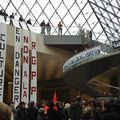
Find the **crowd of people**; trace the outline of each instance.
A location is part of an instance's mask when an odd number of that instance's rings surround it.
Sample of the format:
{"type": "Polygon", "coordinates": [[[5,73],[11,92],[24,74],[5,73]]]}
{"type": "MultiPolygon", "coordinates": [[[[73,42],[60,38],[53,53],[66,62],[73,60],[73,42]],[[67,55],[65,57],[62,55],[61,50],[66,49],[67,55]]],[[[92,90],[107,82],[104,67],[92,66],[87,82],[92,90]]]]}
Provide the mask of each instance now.
{"type": "MultiPolygon", "coordinates": [[[[46,35],[44,34],[49,35],[51,34],[51,27],[50,22],[45,23],[45,20],[43,20],[40,24],[41,30],[41,34],[46,35]]],[[[90,37],[88,38],[92,39],[92,31],[84,30],[86,29],[81,29],[81,25],[79,23],[77,27],[78,27],[78,32],[75,34],[80,35],[82,35],[86,37],[90,37]]],[[[14,13],[12,13],[9,17],[8,14],[7,15],[6,10],[2,9],[0,11],[0,15],[4,16],[5,21],[7,21],[7,17],[11,18],[10,19],[10,25],[13,25],[13,23],[12,19],[14,19],[16,14],[14,13]]],[[[58,22],[57,27],[58,31],[57,29],[58,33],[57,31],[58,35],[62,35],[63,27],[64,23],[62,20],[58,22]]],[[[20,13],[19,21],[22,22],[26,22],[28,24],[32,25],[31,18],[30,18],[27,20],[26,21],[20,13]]]]}
{"type": "MultiPolygon", "coordinates": [[[[41,27],[41,34],[46,35],[44,34],[50,35],[51,33],[51,27],[50,22],[46,22],[48,23],[46,25],[45,20],[43,20],[40,25],[41,27]]],[[[11,20],[15,18],[15,14],[13,12],[9,17],[8,15],[4,9],[1,9],[0,11],[0,15],[4,16],[5,21],[6,21],[8,16],[10,19],[10,25],[14,26],[13,25],[13,21],[11,20]]],[[[61,21],[60,21],[57,26],[58,28],[58,35],[62,35],[62,27],[63,25],[61,21]]],[[[25,22],[25,19],[24,19],[22,15],[20,15],[19,20],[21,22],[25,22]]],[[[32,25],[31,19],[29,18],[26,22],[28,24],[32,25]]]]}
{"type": "MultiPolygon", "coordinates": [[[[46,25],[45,20],[43,20],[40,25],[41,27],[41,34],[45,35],[47,31],[47,35],[50,35],[51,33],[51,27],[50,22],[46,22],[48,23],[46,25]],[[45,33],[45,31],[46,31],[46,32],[45,33]]],[[[63,25],[61,21],[60,21],[57,26],[58,28],[58,35],[62,35],[62,29],[63,25]]]]}
{"type": "Polygon", "coordinates": [[[7,17],[8,15],[4,9],[1,9],[0,11],[0,15],[4,16],[5,22],[7,19],[7,17]]]}
{"type": "Polygon", "coordinates": [[[40,25],[41,27],[41,34],[45,35],[45,29],[47,31],[47,35],[50,35],[51,33],[51,27],[49,21],[46,25],[45,22],[45,20],[43,20],[40,25]]]}
{"type": "MultiPolygon", "coordinates": [[[[0,11],[0,15],[3,16],[4,16],[5,21],[7,21],[7,17],[11,18],[10,19],[10,25],[13,25],[12,19],[16,18],[15,17],[15,13],[12,13],[9,17],[8,15],[4,9],[1,9],[0,11]]],[[[24,22],[25,22],[25,18],[24,20],[22,15],[20,15],[19,20],[19,21],[24,22]]],[[[30,17],[26,22],[28,24],[32,25],[30,17]]]]}
{"type": "Polygon", "coordinates": [[[113,101],[115,100],[110,101],[106,100],[96,101],[92,99],[90,100],[84,100],[80,98],[82,97],[77,96],[74,102],[72,103],[67,102],[63,104],[60,102],[53,103],[55,102],[51,101],[48,103],[39,103],[35,104],[34,102],[30,102],[26,108],[26,103],[24,102],[20,102],[18,106],[15,108],[13,103],[9,105],[10,107],[3,103],[0,103],[0,120],[120,120],[120,101],[118,100],[113,101]],[[13,112],[13,117],[11,117],[12,115],[13,112]],[[11,111],[10,109],[11,107],[11,111]]]}

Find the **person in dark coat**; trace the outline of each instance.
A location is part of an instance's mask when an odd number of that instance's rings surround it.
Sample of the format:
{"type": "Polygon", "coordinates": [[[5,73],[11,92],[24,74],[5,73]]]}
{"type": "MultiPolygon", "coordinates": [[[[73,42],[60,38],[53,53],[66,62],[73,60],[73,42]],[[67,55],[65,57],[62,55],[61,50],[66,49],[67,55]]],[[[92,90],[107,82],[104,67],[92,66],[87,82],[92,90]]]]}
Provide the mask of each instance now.
{"type": "Polygon", "coordinates": [[[12,19],[14,19],[14,14],[13,12],[10,16],[10,25],[13,25],[13,23],[12,19]]]}
{"type": "Polygon", "coordinates": [[[4,10],[3,14],[5,22],[7,21],[7,17],[8,15],[5,10],[4,10]]]}
{"type": "Polygon", "coordinates": [[[4,11],[2,8],[0,11],[0,15],[2,15],[3,17],[4,11]]]}
{"type": "Polygon", "coordinates": [[[47,35],[50,35],[51,33],[51,27],[49,21],[46,25],[47,35]]]}
{"type": "Polygon", "coordinates": [[[59,118],[58,117],[58,113],[54,108],[54,103],[51,101],[50,100],[49,107],[49,108],[47,112],[47,116],[48,120],[58,120],[59,118]]]}
{"type": "Polygon", "coordinates": [[[79,96],[77,96],[75,102],[71,104],[70,111],[71,120],[80,120],[82,112],[81,99],[81,97],[79,96]]]}
{"type": "Polygon", "coordinates": [[[29,120],[37,120],[37,117],[38,113],[37,109],[34,105],[34,104],[33,100],[32,102],[30,102],[27,109],[28,119],[29,120]]]}
{"type": "Polygon", "coordinates": [[[27,21],[27,25],[28,24],[32,25],[31,20],[32,19],[28,19],[27,21]]]}
{"type": "Polygon", "coordinates": [[[43,107],[40,107],[38,111],[37,120],[48,120],[46,118],[45,111],[43,107]]]}
{"type": "Polygon", "coordinates": [[[120,120],[120,115],[119,114],[114,112],[113,110],[112,112],[112,104],[108,102],[108,103],[105,104],[105,110],[104,114],[102,114],[99,120],[120,120]]]}
{"type": "Polygon", "coordinates": [[[15,16],[13,12],[10,16],[10,18],[14,19],[14,15],[15,16]]]}
{"type": "Polygon", "coordinates": [[[113,101],[111,101],[112,107],[112,111],[116,112],[116,113],[120,114],[120,101],[116,98],[115,97],[113,101]]]}
{"type": "Polygon", "coordinates": [[[26,107],[26,103],[22,101],[22,103],[21,101],[18,108],[17,109],[16,114],[15,117],[16,115],[15,120],[27,120],[27,114],[26,107]]]}
{"type": "Polygon", "coordinates": [[[70,104],[68,103],[66,103],[64,109],[63,109],[61,114],[62,120],[69,120],[70,118],[70,104]]]}
{"type": "Polygon", "coordinates": [[[24,22],[26,20],[24,20],[22,15],[20,15],[19,20],[19,21],[24,22]]]}
{"type": "Polygon", "coordinates": [[[45,28],[46,24],[45,26],[45,21],[43,20],[40,25],[41,27],[41,34],[45,35],[45,28]]]}
{"type": "Polygon", "coordinates": [[[63,26],[61,21],[60,23],[59,21],[58,26],[58,35],[62,35],[62,26],[63,26]]]}

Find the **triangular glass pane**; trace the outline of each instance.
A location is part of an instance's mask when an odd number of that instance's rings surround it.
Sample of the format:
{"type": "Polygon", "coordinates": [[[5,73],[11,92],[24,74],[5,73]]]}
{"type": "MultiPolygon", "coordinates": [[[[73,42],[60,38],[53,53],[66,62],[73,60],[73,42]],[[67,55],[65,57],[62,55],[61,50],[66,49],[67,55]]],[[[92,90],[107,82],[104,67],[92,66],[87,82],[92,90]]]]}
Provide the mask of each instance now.
{"type": "Polygon", "coordinates": [[[114,10],[117,16],[117,12],[118,14],[120,11],[118,8],[113,7],[114,10]]]}
{"type": "Polygon", "coordinates": [[[55,15],[51,18],[51,22],[52,22],[54,26],[57,26],[59,22],[60,21],[61,21],[57,13],[56,15],[55,15]]]}
{"type": "Polygon", "coordinates": [[[111,0],[111,4],[117,7],[118,7],[118,5],[116,1],[115,0],[111,0]]]}
{"type": "Polygon", "coordinates": [[[64,19],[65,20],[63,20],[66,26],[70,26],[73,22],[75,20],[69,15],[71,14],[67,14],[64,19]],[[69,21],[69,22],[68,23],[68,21],[69,21]]]}
{"type": "Polygon", "coordinates": [[[44,11],[42,11],[42,10],[38,4],[34,4],[33,8],[31,9],[33,10],[31,10],[35,17],[38,18],[40,14],[44,15],[44,11]],[[35,13],[36,14],[34,14],[34,13],[35,13]]]}
{"type": "Polygon", "coordinates": [[[0,3],[1,9],[5,9],[7,5],[9,2],[8,0],[7,1],[4,0],[0,1],[0,3]]]}
{"type": "Polygon", "coordinates": [[[11,3],[10,3],[6,10],[7,14],[10,15],[11,15],[11,14],[16,12],[16,10],[11,3]]]}
{"type": "Polygon", "coordinates": [[[120,10],[117,14],[117,16],[120,16],[120,10]]]}
{"type": "Polygon", "coordinates": [[[112,14],[113,12],[113,10],[111,6],[110,5],[107,9],[108,13],[110,11],[112,14]]]}
{"type": "Polygon", "coordinates": [[[81,28],[83,26],[86,21],[85,18],[84,18],[82,13],[77,17],[76,22],[81,25],[81,28]]]}
{"type": "Polygon", "coordinates": [[[68,8],[69,9],[75,2],[75,0],[64,0],[64,5],[65,3],[68,8]]]}
{"type": "Polygon", "coordinates": [[[31,7],[35,4],[36,0],[29,0],[29,3],[28,0],[24,0],[25,4],[26,3],[29,8],[33,8],[31,7]]]}
{"type": "Polygon", "coordinates": [[[120,26],[116,24],[114,24],[116,29],[120,29],[120,26]]]}
{"type": "Polygon", "coordinates": [[[103,43],[105,43],[105,42],[107,39],[106,35],[104,34],[106,33],[102,33],[99,37],[98,40],[103,43]]]}
{"type": "Polygon", "coordinates": [[[25,18],[29,11],[29,10],[25,4],[23,3],[24,4],[20,7],[19,11],[20,13],[23,17],[24,18],[25,18]],[[23,13],[24,13],[24,14],[23,15],[23,13]]]}
{"type": "Polygon", "coordinates": [[[82,11],[85,18],[88,19],[88,18],[93,11],[92,11],[90,7],[89,9],[87,5],[82,11]]]}
{"type": "Polygon", "coordinates": [[[86,23],[83,28],[87,30],[91,30],[89,25],[86,23]]]}
{"type": "Polygon", "coordinates": [[[85,4],[89,2],[86,0],[76,0],[76,3],[80,6],[81,10],[85,5],[85,4]]]}
{"type": "Polygon", "coordinates": [[[97,21],[97,19],[93,13],[88,20],[88,23],[92,26],[94,26],[97,21]]]}
{"type": "Polygon", "coordinates": [[[64,5],[64,4],[61,4],[57,11],[57,12],[62,19],[67,12],[67,10],[64,5]]]}
{"type": "Polygon", "coordinates": [[[69,28],[69,32],[73,35],[78,35],[78,30],[79,30],[78,26],[75,26],[77,25],[73,23],[71,27],[69,28]]]}
{"type": "Polygon", "coordinates": [[[80,11],[80,10],[76,4],[74,4],[70,10],[70,12],[74,18],[77,16],[80,11]]]}
{"type": "Polygon", "coordinates": [[[49,0],[51,1],[51,5],[52,3],[54,7],[56,10],[57,8],[60,4],[62,0],[49,0]]]}
{"type": "Polygon", "coordinates": [[[102,31],[103,31],[100,25],[101,24],[98,24],[94,27],[93,31],[98,34],[99,33],[102,31]]]}
{"type": "MultiPolygon", "coordinates": [[[[46,9],[43,11],[48,14],[45,14],[49,17],[47,18],[51,18],[53,15],[53,14],[55,11],[52,5],[50,4],[48,4],[46,9]]],[[[55,14],[54,13],[54,15],[55,15],[55,14]]]]}
{"type": "Polygon", "coordinates": [[[23,0],[13,0],[15,1],[12,0],[12,2],[17,9],[20,7],[21,3],[23,3],[23,0]]]}
{"type": "Polygon", "coordinates": [[[44,9],[47,4],[48,4],[49,0],[37,0],[37,1],[43,9],[44,9]]]}

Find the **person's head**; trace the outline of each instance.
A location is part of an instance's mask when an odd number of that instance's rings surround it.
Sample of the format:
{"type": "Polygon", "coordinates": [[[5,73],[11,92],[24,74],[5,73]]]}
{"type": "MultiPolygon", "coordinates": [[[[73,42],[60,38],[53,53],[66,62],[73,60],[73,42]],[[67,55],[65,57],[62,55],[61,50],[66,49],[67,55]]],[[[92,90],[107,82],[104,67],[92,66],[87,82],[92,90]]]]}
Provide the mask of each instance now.
{"type": "Polygon", "coordinates": [[[68,103],[66,103],[64,108],[70,108],[70,104],[68,103]]]}
{"type": "Polygon", "coordinates": [[[19,103],[20,108],[24,109],[26,107],[26,103],[22,101],[19,103]]]}
{"type": "Polygon", "coordinates": [[[3,9],[0,10],[2,13],[3,11],[3,9]]]}
{"type": "Polygon", "coordinates": [[[80,102],[81,101],[81,97],[79,96],[77,96],[76,99],[77,102],[80,102]]]}
{"type": "Polygon", "coordinates": [[[31,101],[29,105],[31,106],[29,107],[34,107],[35,104],[34,101],[31,101]]]}
{"type": "Polygon", "coordinates": [[[58,23],[61,24],[61,21],[58,23]]]}
{"type": "Polygon", "coordinates": [[[8,105],[2,102],[0,102],[0,120],[11,120],[12,112],[8,105]]]}
{"type": "Polygon", "coordinates": [[[38,112],[42,114],[43,112],[44,114],[45,110],[43,107],[40,107],[38,111],[38,112]]]}
{"type": "Polygon", "coordinates": [[[52,108],[54,107],[54,102],[52,101],[49,102],[49,107],[52,108]]]}

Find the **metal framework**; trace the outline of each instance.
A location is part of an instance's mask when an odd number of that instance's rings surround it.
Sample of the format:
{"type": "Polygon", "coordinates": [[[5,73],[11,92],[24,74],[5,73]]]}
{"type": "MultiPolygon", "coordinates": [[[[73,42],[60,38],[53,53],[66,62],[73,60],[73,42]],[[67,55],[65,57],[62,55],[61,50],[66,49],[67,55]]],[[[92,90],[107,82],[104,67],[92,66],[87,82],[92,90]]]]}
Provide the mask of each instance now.
{"type": "Polygon", "coordinates": [[[51,35],[56,35],[58,30],[57,29],[57,25],[59,21],[62,21],[63,25],[63,34],[66,35],[76,35],[78,30],[78,26],[80,23],[81,29],[86,29],[93,32],[93,40],[96,40],[104,43],[111,44],[112,41],[116,41],[119,40],[120,36],[120,0],[56,0],[58,1],[52,0],[1,0],[0,5],[0,9],[5,9],[8,14],[9,15],[14,12],[16,16],[15,15],[15,19],[19,20],[18,19],[22,14],[24,18],[27,21],[30,17],[32,21],[32,25],[36,28],[36,32],[40,33],[40,24],[44,19],[46,23],[49,22],[52,28],[51,35]]]}
{"type": "Polygon", "coordinates": [[[120,38],[120,1],[118,0],[88,0],[89,3],[99,22],[107,38],[107,41],[111,44],[112,41],[118,41],[120,38]]]}

